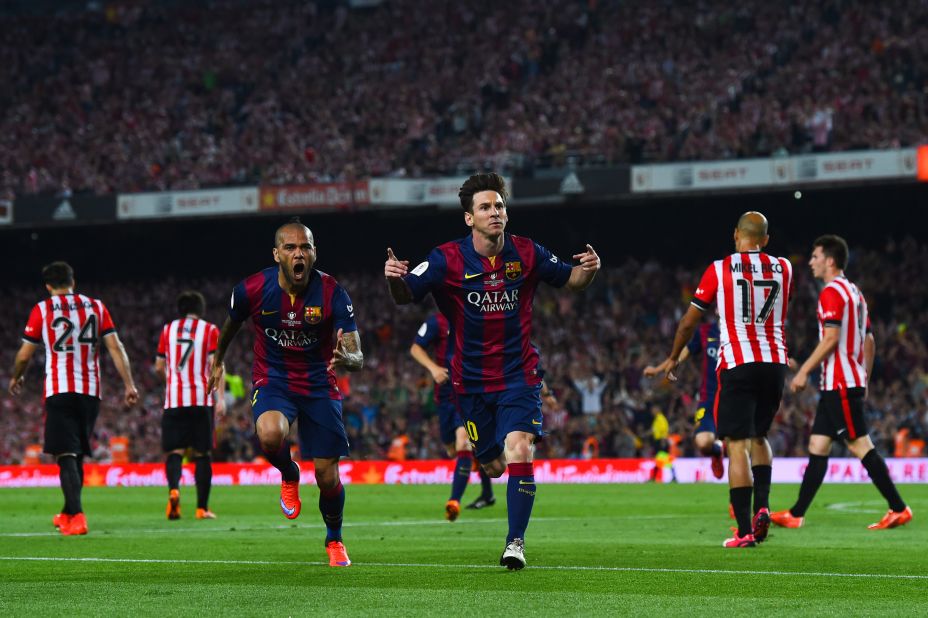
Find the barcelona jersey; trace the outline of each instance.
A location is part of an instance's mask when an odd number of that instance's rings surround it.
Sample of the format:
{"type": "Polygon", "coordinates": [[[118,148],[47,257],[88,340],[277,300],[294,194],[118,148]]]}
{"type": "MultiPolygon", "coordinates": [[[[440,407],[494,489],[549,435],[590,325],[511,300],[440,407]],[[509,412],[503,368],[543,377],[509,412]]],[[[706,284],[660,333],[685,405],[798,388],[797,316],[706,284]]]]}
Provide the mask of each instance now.
{"type": "MultiPolygon", "coordinates": [[[[453,346],[449,345],[449,322],[441,313],[433,313],[423,322],[417,332],[414,342],[425,349],[434,344],[433,357],[436,363],[443,368],[450,367],[453,350],[453,346]]],[[[435,403],[447,402],[452,400],[453,391],[450,380],[442,384],[435,384],[435,403]]]]}
{"type": "Polygon", "coordinates": [[[233,291],[229,313],[230,319],[237,322],[251,321],[255,331],[253,377],[254,388],[258,388],[273,382],[283,386],[290,393],[317,398],[342,399],[336,384],[335,372],[328,369],[335,345],[335,334],[339,328],[348,333],[357,330],[352,303],[346,291],[329,275],[315,269],[311,271],[307,288],[298,296],[292,296],[279,286],[277,267],[270,267],[250,276],[236,285],[233,291]]]}
{"type": "Polygon", "coordinates": [[[471,236],[446,243],[432,250],[427,259],[403,277],[417,302],[431,292],[441,312],[449,320],[453,349],[450,373],[455,392],[472,394],[496,392],[512,388],[536,386],[543,380],[538,350],[531,342],[533,297],[540,280],[556,287],[565,286],[572,269],[547,249],[528,238],[505,234],[503,251],[490,259],[476,253],[471,236]]]}
{"type": "Polygon", "coordinates": [[[699,326],[697,331],[687,346],[690,356],[694,357],[702,351],[702,357],[699,362],[702,376],[699,397],[699,402],[710,402],[714,401],[717,388],[717,375],[716,370],[718,362],[718,352],[720,341],[720,330],[717,322],[703,322],[699,326]]]}

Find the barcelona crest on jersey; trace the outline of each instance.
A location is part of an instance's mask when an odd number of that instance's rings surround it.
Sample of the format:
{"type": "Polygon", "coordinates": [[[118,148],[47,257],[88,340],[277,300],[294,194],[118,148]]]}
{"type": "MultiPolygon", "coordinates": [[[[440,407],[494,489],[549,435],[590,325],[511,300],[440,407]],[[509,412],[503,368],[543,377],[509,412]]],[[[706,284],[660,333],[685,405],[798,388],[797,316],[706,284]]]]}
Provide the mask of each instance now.
{"type": "Polygon", "coordinates": [[[305,309],[304,318],[308,324],[317,324],[321,322],[322,318],[322,307],[318,306],[306,306],[305,309]]]}
{"type": "Polygon", "coordinates": [[[521,276],[522,272],[522,267],[520,261],[515,261],[511,262],[505,262],[505,269],[506,277],[511,280],[517,279],[521,276]]]}

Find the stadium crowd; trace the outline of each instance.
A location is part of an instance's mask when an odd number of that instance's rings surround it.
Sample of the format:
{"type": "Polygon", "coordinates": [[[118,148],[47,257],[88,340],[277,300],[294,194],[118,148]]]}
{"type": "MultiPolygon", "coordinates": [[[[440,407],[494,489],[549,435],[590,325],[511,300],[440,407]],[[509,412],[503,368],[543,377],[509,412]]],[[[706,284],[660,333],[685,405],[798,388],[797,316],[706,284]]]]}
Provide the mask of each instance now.
{"type": "MultiPolygon", "coordinates": [[[[585,295],[569,295],[541,286],[535,305],[535,342],[541,350],[548,382],[558,396],[557,410],[546,410],[545,429],[549,434],[539,447],[539,457],[629,457],[654,455],[648,435],[655,412],[665,413],[673,433],[681,436],[680,454],[695,454],[690,440],[700,373],[690,360],[675,385],[642,377],[642,368],[666,357],[677,319],[685,309],[704,265],[684,266],[628,259],[606,268],[585,295]]],[[[443,458],[429,375],[411,359],[408,349],[429,306],[394,307],[378,270],[335,274],[353,298],[365,355],[365,370],[340,378],[353,457],[360,459],[443,458]]],[[[867,295],[878,352],[866,406],[874,443],[885,455],[893,455],[900,430],[923,440],[928,425],[928,318],[922,308],[928,303],[928,280],[911,277],[903,288],[885,273],[915,273],[928,271],[928,245],[911,240],[889,241],[879,250],[853,250],[848,274],[867,295]]],[[[195,288],[208,298],[207,318],[221,325],[232,280],[213,277],[202,280],[161,279],[156,282],[124,282],[103,285],[79,279],[80,291],[102,298],[109,308],[133,365],[142,403],[130,410],[122,407],[119,382],[110,359],[103,354],[104,400],[94,438],[95,460],[107,461],[112,436],[128,436],[133,461],[160,461],[160,417],[164,391],[152,370],[160,328],[173,317],[174,298],[181,289],[195,288]]],[[[256,454],[249,398],[252,339],[248,327],[240,333],[227,358],[230,382],[228,416],[217,424],[217,460],[250,461],[256,454]]],[[[42,354],[27,376],[24,397],[0,397],[0,464],[21,462],[27,445],[42,443],[42,354]]],[[[805,265],[808,256],[799,252],[791,255],[796,275],[788,328],[791,357],[806,358],[817,341],[815,310],[818,288],[805,265]]],[[[787,393],[769,438],[778,456],[804,456],[818,391],[810,387],[796,397],[787,393]]],[[[0,379],[7,383],[13,354],[31,305],[45,296],[41,285],[2,290],[11,301],[0,317],[5,360],[0,367],[0,379]]]]}
{"type": "Polygon", "coordinates": [[[742,1],[661,2],[589,0],[434,1],[423,11],[415,0],[365,2],[360,10],[337,1],[219,0],[194,2],[114,1],[42,17],[11,11],[0,15],[4,36],[0,48],[0,192],[22,194],[72,191],[102,194],[250,183],[288,183],[468,171],[488,167],[512,173],[550,165],[735,158],[819,151],[898,147],[928,141],[928,20],[924,0],[742,1]]]}

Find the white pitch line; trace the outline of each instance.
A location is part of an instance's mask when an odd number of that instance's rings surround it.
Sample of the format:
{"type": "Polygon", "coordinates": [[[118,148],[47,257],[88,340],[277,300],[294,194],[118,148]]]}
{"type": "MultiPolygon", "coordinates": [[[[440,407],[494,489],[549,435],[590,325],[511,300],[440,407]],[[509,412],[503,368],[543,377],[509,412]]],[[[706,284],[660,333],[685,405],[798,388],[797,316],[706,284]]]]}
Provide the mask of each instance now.
{"type": "MultiPolygon", "coordinates": [[[[231,524],[227,527],[173,527],[169,524],[162,528],[148,529],[119,529],[93,528],[94,533],[105,532],[107,536],[129,534],[215,533],[220,532],[264,531],[298,529],[315,530],[325,529],[325,524],[284,524],[254,527],[242,527],[231,524]]],[[[347,522],[342,525],[347,528],[366,527],[450,526],[505,523],[509,520],[502,518],[490,518],[488,519],[459,519],[453,524],[443,519],[413,520],[396,520],[376,522],[347,522]]],[[[0,533],[0,538],[40,537],[61,536],[58,531],[46,532],[12,532],[0,533]]],[[[676,519],[686,516],[680,515],[652,515],[648,516],[629,516],[628,519],[640,520],[647,519],[676,519]]],[[[554,522],[573,521],[577,518],[559,517],[535,517],[531,522],[554,522]]],[[[603,520],[614,519],[623,519],[618,517],[601,517],[597,518],[585,518],[584,522],[593,519],[603,520]]]]}
{"type": "MultiPolygon", "coordinates": [[[[607,572],[634,572],[717,575],[742,575],[841,578],[871,578],[913,580],[928,580],[928,575],[815,572],[764,571],[746,570],[694,569],[631,567],[581,566],[533,566],[527,567],[532,570],[607,572]]],[[[79,562],[88,563],[131,563],[154,564],[205,564],[251,566],[323,566],[328,563],[317,561],[275,561],[239,560],[154,559],[75,557],[0,556],[0,561],[79,562]]],[[[489,569],[500,570],[500,566],[484,564],[401,563],[381,563],[367,562],[360,565],[353,563],[356,567],[469,569],[489,569]]]]}

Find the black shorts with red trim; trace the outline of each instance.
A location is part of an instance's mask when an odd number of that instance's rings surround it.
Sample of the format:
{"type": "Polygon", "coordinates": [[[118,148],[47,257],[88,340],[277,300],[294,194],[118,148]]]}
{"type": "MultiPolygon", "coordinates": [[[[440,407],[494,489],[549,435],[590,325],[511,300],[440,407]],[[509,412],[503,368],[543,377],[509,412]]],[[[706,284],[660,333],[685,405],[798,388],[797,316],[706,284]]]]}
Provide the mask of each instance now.
{"type": "Polygon", "coordinates": [[[162,447],[165,452],[182,449],[190,448],[200,453],[207,453],[213,449],[213,408],[208,406],[190,406],[165,409],[162,419],[162,447]]]}
{"type": "Polygon", "coordinates": [[[99,412],[100,399],[89,395],[68,392],[49,396],[45,402],[46,415],[45,419],[43,452],[55,455],[69,453],[91,456],[90,438],[99,412]]]}
{"type": "Polygon", "coordinates": [[[784,383],[786,366],[778,363],[755,362],[741,365],[720,371],[718,393],[714,411],[718,438],[743,439],[766,436],[780,404],[784,383]]]}
{"type": "Polygon", "coordinates": [[[864,407],[865,389],[861,387],[822,391],[811,430],[812,434],[828,436],[834,439],[852,441],[860,437],[867,435],[868,431],[864,415],[864,407]]]}

